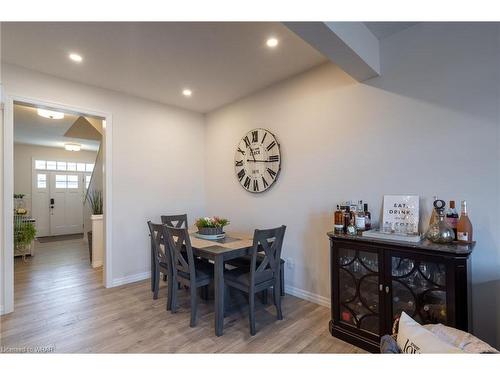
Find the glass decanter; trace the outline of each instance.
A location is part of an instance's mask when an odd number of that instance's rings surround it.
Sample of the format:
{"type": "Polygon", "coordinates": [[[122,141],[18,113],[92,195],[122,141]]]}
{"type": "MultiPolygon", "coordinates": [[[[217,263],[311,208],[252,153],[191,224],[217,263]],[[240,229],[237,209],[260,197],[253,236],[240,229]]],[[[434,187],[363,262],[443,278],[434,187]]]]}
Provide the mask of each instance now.
{"type": "Polygon", "coordinates": [[[434,207],[437,217],[437,221],[430,225],[430,226],[426,233],[426,238],[433,242],[438,243],[451,243],[454,239],[454,233],[453,229],[449,226],[445,219],[445,212],[444,214],[445,202],[442,200],[434,200],[434,207]]]}

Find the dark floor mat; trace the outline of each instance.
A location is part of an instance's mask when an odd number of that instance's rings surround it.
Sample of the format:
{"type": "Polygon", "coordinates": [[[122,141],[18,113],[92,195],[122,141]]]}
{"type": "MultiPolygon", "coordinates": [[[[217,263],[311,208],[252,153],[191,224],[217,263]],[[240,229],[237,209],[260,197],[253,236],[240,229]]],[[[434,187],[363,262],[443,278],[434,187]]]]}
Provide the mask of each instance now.
{"type": "Polygon", "coordinates": [[[83,237],[83,233],[78,233],[80,234],[64,235],[54,236],[38,237],[37,240],[41,243],[45,243],[52,242],[69,240],[82,239],[83,237]]]}

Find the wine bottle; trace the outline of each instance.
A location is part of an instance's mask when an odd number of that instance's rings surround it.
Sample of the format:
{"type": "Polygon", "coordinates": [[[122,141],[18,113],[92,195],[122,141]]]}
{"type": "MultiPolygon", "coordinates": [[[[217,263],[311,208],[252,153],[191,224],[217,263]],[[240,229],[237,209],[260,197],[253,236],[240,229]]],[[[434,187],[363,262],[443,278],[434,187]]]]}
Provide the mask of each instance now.
{"type": "Polygon", "coordinates": [[[461,204],[461,214],[457,224],[457,241],[469,243],[473,241],[473,228],[467,212],[467,205],[465,199],[461,204]]]}
{"type": "Polygon", "coordinates": [[[446,221],[448,225],[452,228],[455,234],[455,236],[454,240],[458,239],[457,238],[457,225],[459,217],[455,207],[455,201],[450,199],[449,203],[449,207],[446,214],[446,221]]]}
{"type": "Polygon", "coordinates": [[[364,205],[365,223],[365,228],[366,230],[370,230],[371,228],[371,214],[368,209],[368,205],[366,202],[364,205]]]}

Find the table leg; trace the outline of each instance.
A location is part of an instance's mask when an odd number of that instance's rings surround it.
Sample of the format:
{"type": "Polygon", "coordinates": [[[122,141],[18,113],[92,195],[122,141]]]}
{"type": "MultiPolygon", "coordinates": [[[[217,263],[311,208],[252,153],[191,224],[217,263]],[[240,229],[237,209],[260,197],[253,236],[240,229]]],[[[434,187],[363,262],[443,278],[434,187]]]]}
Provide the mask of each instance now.
{"type": "Polygon", "coordinates": [[[223,332],[224,314],[224,261],[222,256],[217,256],[214,261],[214,279],[215,301],[215,332],[216,336],[222,336],[223,332]]]}

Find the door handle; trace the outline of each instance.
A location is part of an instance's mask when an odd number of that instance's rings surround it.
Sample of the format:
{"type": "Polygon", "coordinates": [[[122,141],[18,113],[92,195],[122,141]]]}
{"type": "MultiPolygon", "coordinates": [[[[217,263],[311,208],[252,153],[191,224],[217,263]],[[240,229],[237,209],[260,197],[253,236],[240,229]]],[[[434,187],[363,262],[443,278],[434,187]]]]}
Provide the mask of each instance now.
{"type": "Polygon", "coordinates": [[[386,286],[385,289],[386,294],[389,294],[390,289],[389,286],[386,286]]]}
{"type": "Polygon", "coordinates": [[[381,284],[379,284],[379,291],[383,291],[383,285],[381,284]]]}

